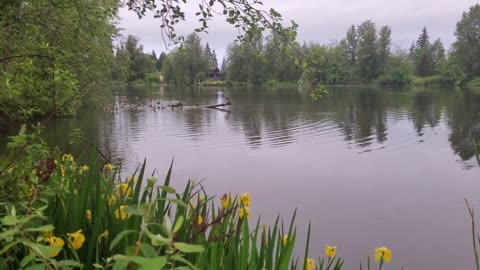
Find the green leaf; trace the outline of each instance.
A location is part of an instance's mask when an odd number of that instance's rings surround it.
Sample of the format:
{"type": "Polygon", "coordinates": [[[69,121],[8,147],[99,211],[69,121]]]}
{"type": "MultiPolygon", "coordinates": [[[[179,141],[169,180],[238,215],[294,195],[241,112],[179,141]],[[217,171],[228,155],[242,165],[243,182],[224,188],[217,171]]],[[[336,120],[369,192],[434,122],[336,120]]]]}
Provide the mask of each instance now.
{"type": "Polygon", "coordinates": [[[181,262],[187,265],[192,269],[195,270],[199,270],[199,268],[198,268],[191,263],[180,255],[179,254],[171,256],[171,260],[172,258],[173,260],[181,262]]]}
{"type": "Polygon", "coordinates": [[[157,255],[157,253],[154,248],[150,245],[146,243],[142,243],[141,242],[140,247],[142,251],[144,256],[150,258],[156,257],[157,255]]]}
{"type": "Polygon", "coordinates": [[[174,194],[176,193],[176,189],[173,188],[169,186],[159,186],[159,188],[167,192],[167,193],[174,194]]]}
{"type": "Polygon", "coordinates": [[[133,262],[141,266],[139,269],[149,270],[150,269],[161,269],[166,265],[167,261],[166,256],[150,258],[146,258],[138,256],[132,256],[116,255],[112,258],[116,261],[121,262],[119,263],[133,262]]]}
{"type": "Polygon", "coordinates": [[[146,207],[142,207],[142,204],[138,209],[137,207],[132,205],[133,206],[129,206],[124,209],[125,214],[130,215],[134,215],[141,216],[145,215],[147,209],[146,207]]]}
{"type": "Polygon", "coordinates": [[[143,263],[139,264],[142,266],[138,269],[141,270],[160,269],[163,269],[167,262],[167,260],[165,256],[161,256],[163,257],[157,257],[153,258],[145,259],[143,263]]]}
{"type": "Polygon", "coordinates": [[[11,237],[17,233],[18,231],[18,229],[16,228],[12,228],[12,229],[5,231],[1,233],[0,234],[0,239],[6,239],[11,237]]]}
{"type": "Polygon", "coordinates": [[[55,227],[52,225],[44,225],[46,226],[42,226],[38,228],[30,228],[25,230],[25,231],[30,232],[46,232],[53,231],[55,227]]]}
{"type": "Polygon", "coordinates": [[[92,266],[96,268],[103,269],[105,268],[101,265],[96,263],[95,262],[92,266]]]}
{"type": "Polygon", "coordinates": [[[16,245],[21,243],[22,242],[18,240],[16,241],[11,243],[7,245],[1,250],[0,251],[0,255],[1,255],[9,251],[10,249],[11,248],[16,245]]]}
{"type": "Polygon", "coordinates": [[[200,245],[190,244],[180,242],[176,242],[175,244],[174,242],[174,247],[182,252],[187,253],[197,253],[202,252],[205,250],[203,246],[200,245]]]}
{"type": "Polygon", "coordinates": [[[175,233],[180,229],[183,224],[184,219],[183,215],[180,215],[176,221],[176,222],[173,229],[173,233],[175,233]]]}
{"type": "Polygon", "coordinates": [[[166,200],[174,203],[178,205],[179,206],[181,206],[187,208],[188,206],[185,202],[179,199],[173,198],[167,198],[166,200]]]}
{"type": "Polygon", "coordinates": [[[127,269],[128,265],[128,262],[116,262],[113,266],[112,270],[122,270],[127,269]]]}
{"type": "Polygon", "coordinates": [[[37,264],[30,266],[24,269],[27,270],[43,270],[45,269],[45,265],[43,264],[37,264]]]}
{"type": "Polygon", "coordinates": [[[36,256],[35,254],[31,254],[27,256],[26,256],[22,259],[20,263],[20,267],[23,268],[35,258],[36,256]]]}
{"type": "Polygon", "coordinates": [[[55,264],[57,268],[61,268],[70,267],[74,267],[82,269],[84,265],[76,261],[72,260],[63,260],[61,261],[60,261],[55,264]]]}
{"type": "Polygon", "coordinates": [[[7,226],[12,226],[16,224],[17,222],[17,218],[14,216],[6,216],[1,219],[1,223],[7,226]]]}
{"type": "Polygon", "coordinates": [[[110,245],[109,250],[112,251],[117,244],[127,235],[130,234],[137,233],[137,231],[133,230],[125,230],[118,234],[113,240],[110,245]]]}
{"type": "Polygon", "coordinates": [[[158,234],[156,235],[151,232],[147,229],[145,227],[144,232],[149,238],[150,238],[152,246],[159,246],[168,244],[169,240],[165,238],[158,234]]]}

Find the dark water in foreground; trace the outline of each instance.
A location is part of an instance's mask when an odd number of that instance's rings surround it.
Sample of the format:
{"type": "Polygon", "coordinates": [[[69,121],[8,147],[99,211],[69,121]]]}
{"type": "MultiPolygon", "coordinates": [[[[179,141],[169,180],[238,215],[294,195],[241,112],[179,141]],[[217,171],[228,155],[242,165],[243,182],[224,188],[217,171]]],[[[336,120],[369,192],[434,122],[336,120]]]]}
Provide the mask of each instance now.
{"type": "MultiPolygon", "coordinates": [[[[298,207],[297,222],[300,234],[304,234],[310,219],[312,223],[311,252],[323,255],[323,246],[328,244],[337,246],[339,255],[345,257],[347,269],[358,269],[358,261],[373,253],[374,247],[386,245],[393,251],[393,261],[384,269],[400,269],[403,265],[407,269],[474,269],[469,219],[463,198],[470,198],[480,211],[480,172],[471,147],[471,139],[480,140],[480,96],[459,90],[423,89],[392,90],[386,89],[330,89],[330,95],[320,102],[312,103],[307,93],[298,90],[165,88],[159,87],[149,89],[141,88],[118,91],[117,96],[126,96],[129,103],[141,104],[150,99],[164,103],[178,101],[188,104],[215,104],[222,94],[228,96],[234,105],[229,108],[230,112],[199,108],[168,109],[152,112],[144,106],[139,109],[132,107],[122,108],[115,114],[99,110],[84,113],[77,119],[57,120],[51,123],[47,131],[50,142],[65,143],[68,130],[80,127],[90,140],[97,142],[104,151],[108,148],[112,156],[123,161],[127,168],[133,168],[148,156],[149,171],[159,167],[162,177],[174,156],[174,185],[182,187],[188,178],[200,180],[207,177],[204,183],[208,193],[220,195],[226,192],[251,192],[254,217],[261,213],[264,223],[272,223],[278,212],[288,219],[298,207]]],[[[297,254],[302,254],[304,237],[300,238],[297,254]]]]}

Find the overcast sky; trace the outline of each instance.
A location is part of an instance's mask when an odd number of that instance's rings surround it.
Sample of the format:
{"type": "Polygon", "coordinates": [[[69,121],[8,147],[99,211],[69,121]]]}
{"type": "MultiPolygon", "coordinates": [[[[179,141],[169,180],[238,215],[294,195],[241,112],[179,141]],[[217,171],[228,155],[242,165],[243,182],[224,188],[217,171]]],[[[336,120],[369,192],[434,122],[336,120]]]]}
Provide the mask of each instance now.
{"type": "MultiPolygon", "coordinates": [[[[293,20],[299,24],[298,38],[300,42],[313,42],[327,44],[334,42],[344,37],[346,31],[351,24],[359,25],[363,20],[372,19],[378,27],[388,24],[392,29],[392,41],[394,46],[398,46],[406,49],[410,46],[411,42],[417,39],[422,28],[427,27],[431,41],[439,37],[448,48],[455,39],[453,34],[456,23],[461,17],[462,13],[478,2],[478,0],[263,0],[265,10],[272,7],[282,14],[286,21],[293,20]]],[[[140,38],[146,52],[150,52],[154,49],[158,54],[165,49],[160,32],[160,21],[149,16],[138,20],[137,15],[123,8],[119,13],[122,20],[120,24],[124,35],[132,34],[140,38]]],[[[201,34],[203,43],[207,42],[216,50],[220,63],[227,44],[235,39],[237,33],[231,25],[225,22],[223,17],[219,16],[210,23],[209,34],[201,34]]],[[[185,35],[191,33],[196,26],[195,20],[191,20],[177,27],[177,32],[185,35]]],[[[190,0],[187,15],[191,15],[195,7],[198,7],[196,1],[190,0]]]]}

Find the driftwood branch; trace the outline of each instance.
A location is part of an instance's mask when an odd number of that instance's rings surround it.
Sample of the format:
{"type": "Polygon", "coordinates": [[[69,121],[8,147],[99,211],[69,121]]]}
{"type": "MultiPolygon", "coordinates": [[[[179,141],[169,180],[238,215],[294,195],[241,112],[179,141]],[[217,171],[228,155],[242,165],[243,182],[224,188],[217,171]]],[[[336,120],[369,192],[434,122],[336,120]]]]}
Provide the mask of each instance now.
{"type": "Polygon", "coordinates": [[[205,106],[204,108],[215,109],[217,108],[226,106],[231,105],[231,103],[229,100],[227,103],[223,103],[214,105],[205,106]]]}
{"type": "Polygon", "coordinates": [[[227,113],[231,113],[231,111],[226,109],[220,108],[210,108],[213,109],[217,110],[227,113]]]}
{"type": "MultiPolygon", "coordinates": [[[[202,106],[205,108],[211,109],[215,109],[226,112],[230,112],[230,111],[220,108],[223,107],[231,105],[232,105],[230,99],[226,97],[225,96],[225,100],[226,102],[218,104],[202,106]]],[[[184,105],[181,101],[170,105],[167,105],[172,108],[182,108],[187,106],[189,105],[184,105]]],[[[194,105],[197,106],[199,105],[194,105]]]]}

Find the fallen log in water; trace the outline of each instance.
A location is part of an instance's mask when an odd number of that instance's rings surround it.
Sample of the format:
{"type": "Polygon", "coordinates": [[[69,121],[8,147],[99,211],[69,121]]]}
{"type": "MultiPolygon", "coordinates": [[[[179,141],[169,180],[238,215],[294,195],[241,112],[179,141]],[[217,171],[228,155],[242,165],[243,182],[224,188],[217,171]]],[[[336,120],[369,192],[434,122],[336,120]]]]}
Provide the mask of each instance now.
{"type": "Polygon", "coordinates": [[[229,101],[226,103],[224,103],[213,105],[204,106],[204,108],[216,109],[217,108],[226,106],[231,105],[231,102],[229,101]]]}
{"type": "Polygon", "coordinates": [[[183,107],[184,106],[182,102],[181,101],[174,104],[168,105],[169,106],[173,108],[179,107],[183,107]]]}

